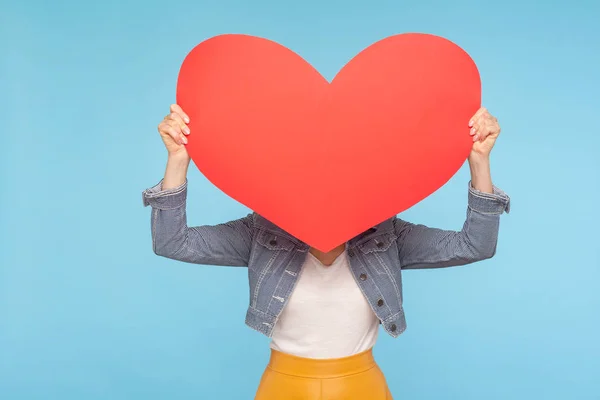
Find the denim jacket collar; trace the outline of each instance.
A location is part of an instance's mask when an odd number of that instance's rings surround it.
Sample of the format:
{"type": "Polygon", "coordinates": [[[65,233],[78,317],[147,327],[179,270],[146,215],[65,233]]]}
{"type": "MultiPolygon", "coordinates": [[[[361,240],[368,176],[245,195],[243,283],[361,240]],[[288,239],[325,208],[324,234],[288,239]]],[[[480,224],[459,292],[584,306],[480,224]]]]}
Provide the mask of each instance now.
{"type": "MultiPolygon", "coordinates": [[[[364,240],[368,240],[376,237],[394,232],[393,221],[395,217],[387,219],[371,228],[361,233],[348,241],[348,246],[353,247],[364,240]]],[[[260,215],[254,212],[254,222],[257,227],[277,235],[283,236],[301,245],[306,246],[306,244],[260,215]]]]}

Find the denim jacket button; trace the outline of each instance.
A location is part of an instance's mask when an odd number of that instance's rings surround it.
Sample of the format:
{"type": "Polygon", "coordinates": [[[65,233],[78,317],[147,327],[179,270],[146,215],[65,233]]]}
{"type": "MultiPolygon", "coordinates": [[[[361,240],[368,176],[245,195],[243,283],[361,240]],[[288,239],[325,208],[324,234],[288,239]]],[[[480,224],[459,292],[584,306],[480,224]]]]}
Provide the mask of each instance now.
{"type": "Polygon", "coordinates": [[[384,305],[384,303],[383,299],[379,299],[377,303],[378,306],[380,307],[384,305]]]}
{"type": "Polygon", "coordinates": [[[396,324],[392,324],[390,328],[392,332],[395,332],[397,328],[396,324]]]}
{"type": "Polygon", "coordinates": [[[349,257],[353,257],[354,256],[354,252],[351,248],[349,251],[348,249],[348,255],[349,257]]]}
{"type": "Polygon", "coordinates": [[[359,278],[361,279],[359,280],[365,281],[367,279],[367,275],[363,273],[361,274],[360,274],[359,278]]]}
{"type": "Polygon", "coordinates": [[[277,245],[277,240],[275,239],[273,239],[269,241],[270,245],[274,246],[277,245]]]}
{"type": "Polygon", "coordinates": [[[384,243],[382,242],[377,242],[377,244],[376,244],[378,248],[382,248],[384,245],[384,243]]]}

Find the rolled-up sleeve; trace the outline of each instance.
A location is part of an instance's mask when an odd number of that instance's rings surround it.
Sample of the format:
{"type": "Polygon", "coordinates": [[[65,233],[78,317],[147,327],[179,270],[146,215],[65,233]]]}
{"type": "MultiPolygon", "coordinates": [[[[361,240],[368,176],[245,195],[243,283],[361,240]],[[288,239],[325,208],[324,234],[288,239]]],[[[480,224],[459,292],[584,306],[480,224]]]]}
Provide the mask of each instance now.
{"type": "Polygon", "coordinates": [[[179,208],[185,206],[187,194],[187,180],[179,186],[174,188],[163,190],[162,187],[163,182],[162,180],[154,186],[143,191],[142,195],[144,207],[149,206],[162,210],[169,210],[179,208]]]}
{"type": "Polygon", "coordinates": [[[476,190],[469,181],[469,198],[468,200],[469,208],[477,212],[485,214],[502,214],[503,212],[510,213],[510,198],[506,193],[497,187],[493,185],[493,193],[487,193],[476,190]]]}

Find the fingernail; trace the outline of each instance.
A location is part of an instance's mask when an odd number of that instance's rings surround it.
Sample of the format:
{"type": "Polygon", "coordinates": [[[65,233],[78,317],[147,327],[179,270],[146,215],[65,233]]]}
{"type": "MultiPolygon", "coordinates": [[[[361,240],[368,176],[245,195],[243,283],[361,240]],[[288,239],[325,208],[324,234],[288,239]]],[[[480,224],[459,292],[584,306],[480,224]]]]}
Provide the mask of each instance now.
{"type": "Polygon", "coordinates": [[[470,130],[470,134],[473,135],[475,132],[476,131],[475,128],[473,128],[470,130]]]}
{"type": "Polygon", "coordinates": [[[187,145],[188,141],[186,137],[182,137],[182,140],[185,145],[186,143],[187,145]]]}
{"type": "Polygon", "coordinates": [[[186,127],[184,129],[184,133],[189,135],[190,133],[190,129],[186,127]]]}
{"type": "Polygon", "coordinates": [[[469,123],[469,127],[472,127],[474,123],[474,122],[472,119],[469,123]]]}
{"type": "Polygon", "coordinates": [[[473,138],[473,140],[474,142],[478,140],[478,135],[475,135],[473,138]]]}
{"type": "Polygon", "coordinates": [[[190,121],[188,117],[185,117],[184,119],[186,123],[189,123],[190,121]]]}

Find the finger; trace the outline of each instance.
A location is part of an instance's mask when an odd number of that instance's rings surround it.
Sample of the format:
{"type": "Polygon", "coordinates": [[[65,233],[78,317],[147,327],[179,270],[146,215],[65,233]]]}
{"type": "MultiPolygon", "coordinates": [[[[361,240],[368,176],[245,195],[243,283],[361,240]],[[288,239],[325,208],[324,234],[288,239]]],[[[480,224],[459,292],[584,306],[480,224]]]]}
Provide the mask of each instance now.
{"type": "Polygon", "coordinates": [[[483,141],[484,140],[488,137],[493,135],[497,136],[500,132],[500,128],[498,124],[492,120],[486,120],[486,123],[481,127],[481,131],[479,135],[479,140],[483,141]]]}
{"type": "Polygon", "coordinates": [[[482,107],[474,114],[469,123],[470,128],[471,127],[481,118],[483,114],[487,113],[487,109],[484,107],[482,107]]]}
{"type": "Polygon", "coordinates": [[[165,119],[159,126],[159,132],[164,134],[168,134],[173,140],[180,144],[182,143],[180,139],[183,135],[180,126],[174,121],[169,118],[165,118],[165,119]]]}
{"type": "Polygon", "coordinates": [[[478,119],[476,119],[473,124],[470,130],[470,134],[473,138],[473,140],[476,140],[475,137],[481,129],[482,127],[481,121],[478,119]]]}
{"type": "Polygon", "coordinates": [[[491,132],[491,127],[488,125],[486,125],[482,128],[481,128],[477,135],[478,136],[477,140],[484,141],[491,132]]]}
{"type": "Polygon", "coordinates": [[[173,112],[166,117],[167,120],[171,121],[179,126],[183,133],[187,135],[190,133],[190,129],[184,121],[182,116],[177,113],[173,112]]]}
{"type": "Polygon", "coordinates": [[[169,129],[173,129],[180,134],[182,134],[183,133],[180,124],[169,116],[168,115],[162,123],[159,126],[160,129],[161,125],[165,132],[168,132],[169,129]]]}
{"type": "Polygon", "coordinates": [[[187,138],[182,134],[180,130],[175,127],[171,126],[164,130],[170,135],[175,142],[181,145],[186,144],[187,144],[187,138]]]}
{"type": "Polygon", "coordinates": [[[171,129],[171,124],[169,120],[168,121],[166,116],[165,118],[158,126],[158,130],[160,134],[167,133],[168,135],[169,129],[171,129]]]}
{"type": "Polygon", "coordinates": [[[171,113],[175,113],[179,115],[185,123],[189,123],[190,121],[189,116],[184,112],[180,106],[176,104],[172,104],[170,108],[171,113]]]}
{"type": "Polygon", "coordinates": [[[482,141],[489,135],[489,131],[490,131],[489,127],[485,122],[480,120],[479,122],[476,122],[474,127],[475,131],[473,137],[473,141],[482,141]]]}

